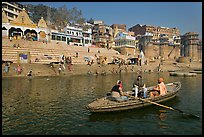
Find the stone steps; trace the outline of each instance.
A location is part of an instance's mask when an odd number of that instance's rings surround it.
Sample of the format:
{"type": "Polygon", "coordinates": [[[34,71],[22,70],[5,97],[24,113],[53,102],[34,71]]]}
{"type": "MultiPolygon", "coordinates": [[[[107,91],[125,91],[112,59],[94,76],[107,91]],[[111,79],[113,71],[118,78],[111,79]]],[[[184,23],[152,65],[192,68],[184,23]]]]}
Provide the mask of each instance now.
{"type": "MultiPolygon", "coordinates": [[[[115,50],[111,49],[110,50],[102,48],[90,47],[90,51],[88,54],[88,47],[72,46],[65,44],[45,43],[33,41],[19,40],[14,40],[11,42],[10,43],[9,39],[3,38],[2,43],[2,58],[6,58],[9,59],[9,58],[13,59],[15,55],[17,60],[17,52],[29,51],[30,52],[30,56],[32,63],[35,59],[36,58],[43,59],[43,56],[46,55],[50,56],[55,59],[59,61],[59,59],[60,55],[64,55],[69,57],[73,57],[73,59],[72,59],[74,64],[85,64],[88,63],[84,61],[84,56],[90,57],[91,56],[95,57],[95,53],[98,56],[105,56],[111,61],[112,56],[125,57],[124,55],[117,55],[115,50]],[[19,49],[15,48],[12,47],[13,44],[19,44],[20,46],[20,48],[19,49]],[[76,54],[77,51],[79,55],[79,57],[77,58],[75,58],[76,54]],[[100,50],[100,53],[98,53],[98,50],[100,50]]],[[[42,61],[43,63],[47,61],[42,61]]]]}

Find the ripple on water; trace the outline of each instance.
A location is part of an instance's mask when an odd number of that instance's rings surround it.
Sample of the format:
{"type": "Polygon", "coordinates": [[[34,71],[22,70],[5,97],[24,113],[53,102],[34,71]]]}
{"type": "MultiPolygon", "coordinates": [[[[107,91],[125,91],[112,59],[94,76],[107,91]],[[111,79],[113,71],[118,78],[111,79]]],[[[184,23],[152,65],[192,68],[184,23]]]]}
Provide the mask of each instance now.
{"type": "MultiPolygon", "coordinates": [[[[124,134],[133,135],[175,135],[177,134],[182,135],[189,134],[196,135],[202,133],[202,105],[201,106],[202,98],[202,83],[199,82],[203,80],[198,76],[195,78],[190,78],[168,77],[168,75],[164,75],[167,82],[178,81],[178,80],[182,82],[182,88],[175,100],[166,102],[165,105],[183,109],[181,110],[199,115],[201,119],[194,119],[190,117],[184,117],[179,113],[174,111],[166,110],[165,115],[160,115],[159,110],[162,109],[157,106],[153,106],[141,109],[137,109],[114,113],[95,114],[88,111],[85,106],[96,98],[99,98],[106,94],[108,90],[112,87],[119,78],[124,82],[124,89],[131,89],[131,84],[134,80],[134,76],[127,74],[121,74],[120,76],[112,75],[108,75],[104,77],[79,77],[81,76],[57,78],[54,77],[50,78],[49,82],[44,78],[35,78],[28,82],[26,79],[2,79],[2,131],[4,135],[14,135],[23,134],[30,135],[34,134],[38,135],[42,134],[43,135],[79,135],[83,134],[87,135],[91,135],[95,134],[100,135],[126,135],[124,134]],[[192,82],[194,85],[190,86],[192,82]]],[[[158,74],[144,74],[144,80],[149,85],[153,85],[158,74]]]]}

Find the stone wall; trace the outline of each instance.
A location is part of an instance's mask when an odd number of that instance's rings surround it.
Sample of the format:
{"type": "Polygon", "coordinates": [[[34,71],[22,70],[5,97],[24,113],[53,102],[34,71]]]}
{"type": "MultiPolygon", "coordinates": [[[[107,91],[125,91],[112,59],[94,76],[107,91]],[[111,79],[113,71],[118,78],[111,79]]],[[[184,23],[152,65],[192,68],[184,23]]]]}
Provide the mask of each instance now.
{"type": "Polygon", "coordinates": [[[120,48],[122,49],[120,50],[122,55],[132,54],[130,55],[133,56],[134,56],[134,53],[135,49],[133,48],[122,47],[124,48],[120,48]]]}
{"type": "Polygon", "coordinates": [[[144,50],[145,57],[150,59],[154,57],[158,57],[159,55],[159,46],[151,44],[147,44],[149,45],[145,46],[145,52],[144,50]]]}
{"type": "Polygon", "coordinates": [[[198,46],[196,45],[189,45],[189,50],[190,48],[189,53],[189,55],[192,59],[194,61],[198,61],[199,57],[198,50],[198,46]]]}
{"type": "Polygon", "coordinates": [[[180,46],[176,46],[175,49],[173,46],[163,45],[162,46],[151,44],[147,44],[149,45],[145,46],[145,53],[144,51],[145,57],[146,57],[150,59],[154,57],[162,56],[165,59],[174,59],[180,57],[180,46]],[[169,56],[170,51],[171,53],[169,56]]]}

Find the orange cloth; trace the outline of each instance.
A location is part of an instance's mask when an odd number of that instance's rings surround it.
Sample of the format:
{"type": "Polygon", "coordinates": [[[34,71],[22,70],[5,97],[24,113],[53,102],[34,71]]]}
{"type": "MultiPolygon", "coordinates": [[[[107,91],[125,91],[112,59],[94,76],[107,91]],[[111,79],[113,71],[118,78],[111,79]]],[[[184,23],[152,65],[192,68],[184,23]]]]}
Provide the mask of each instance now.
{"type": "Polygon", "coordinates": [[[160,84],[158,84],[160,92],[160,95],[163,95],[167,93],[167,90],[165,85],[162,81],[160,84]]]}

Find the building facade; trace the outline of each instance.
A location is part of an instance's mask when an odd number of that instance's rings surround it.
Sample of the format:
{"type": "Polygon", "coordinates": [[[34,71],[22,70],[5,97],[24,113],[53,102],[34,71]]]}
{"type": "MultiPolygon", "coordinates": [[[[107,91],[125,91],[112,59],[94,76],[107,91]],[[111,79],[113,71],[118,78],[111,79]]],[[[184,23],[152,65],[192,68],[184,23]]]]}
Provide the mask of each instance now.
{"type": "Polygon", "coordinates": [[[200,57],[199,56],[200,53],[199,52],[200,48],[199,50],[199,44],[198,33],[194,32],[189,32],[187,33],[182,36],[181,37],[181,42],[183,46],[182,49],[182,54],[184,57],[188,57],[192,60],[190,61],[198,61],[200,57]]]}
{"type": "Polygon", "coordinates": [[[67,25],[65,29],[64,27],[64,32],[60,32],[59,34],[59,32],[55,30],[51,30],[51,33],[52,41],[61,42],[69,45],[80,46],[92,46],[92,34],[91,36],[92,31],[91,28],[86,31],[81,28],[82,27],[76,26],[71,26],[67,25]]]}
{"type": "Polygon", "coordinates": [[[180,37],[174,37],[173,43],[172,41],[170,44],[169,39],[169,37],[165,34],[161,34],[157,41],[154,41],[153,38],[153,34],[151,33],[145,33],[145,35],[138,35],[139,37],[139,50],[144,52],[145,56],[146,57],[150,59],[154,58],[154,57],[158,58],[159,56],[163,58],[164,59],[175,59],[181,56],[180,53],[180,48],[181,46],[180,41],[180,37]]]}
{"type": "Polygon", "coordinates": [[[23,39],[40,41],[43,40],[45,41],[49,39],[50,30],[46,27],[46,24],[43,18],[40,19],[38,24],[34,24],[33,21],[31,21],[25,9],[23,9],[19,14],[17,18],[12,21],[8,22],[8,18],[4,12],[3,10],[2,15],[3,17],[4,15],[2,22],[2,36],[5,37],[16,39],[23,39]]]}
{"type": "Polygon", "coordinates": [[[22,10],[14,20],[10,21],[4,10],[2,12],[2,37],[6,37],[16,39],[23,39],[36,41],[51,42],[60,42],[65,43],[70,45],[83,46],[91,46],[92,44],[92,34],[91,36],[92,31],[91,29],[83,30],[82,28],[78,27],[74,27],[68,26],[65,28],[63,33],[49,27],[46,22],[43,18],[42,16],[38,23],[38,24],[33,23],[33,22],[29,17],[25,9],[23,8],[22,10]]]}
{"type": "Polygon", "coordinates": [[[146,25],[142,25],[138,24],[128,29],[129,31],[133,31],[137,37],[137,35],[145,35],[147,33],[151,33],[153,35],[152,40],[156,42],[158,41],[161,35],[165,35],[168,36],[169,40],[167,41],[172,42],[173,42],[174,39],[172,39],[176,36],[180,36],[180,32],[178,28],[171,28],[158,26],[146,25]]]}
{"type": "Polygon", "coordinates": [[[2,12],[3,10],[8,18],[9,23],[10,22],[17,18],[17,17],[19,14],[23,9],[23,5],[20,4],[16,2],[2,2],[2,12]]]}
{"type": "Polygon", "coordinates": [[[111,27],[107,25],[106,25],[102,22],[101,22],[97,24],[95,23],[93,27],[92,33],[93,45],[98,46],[96,47],[111,48],[113,45],[113,41],[114,43],[113,36],[113,31],[111,27]]]}
{"type": "Polygon", "coordinates": [[[129,33],[125,32],[121,32],[119,33],[118,33],[114,41],[115,43],[115,44],[112,48],[120,52],[121,54],[126,55],[133,55],[133,57],[136,53],[135,39],[136,38],[127,34],[129,33]]]}

